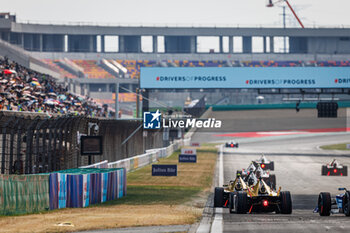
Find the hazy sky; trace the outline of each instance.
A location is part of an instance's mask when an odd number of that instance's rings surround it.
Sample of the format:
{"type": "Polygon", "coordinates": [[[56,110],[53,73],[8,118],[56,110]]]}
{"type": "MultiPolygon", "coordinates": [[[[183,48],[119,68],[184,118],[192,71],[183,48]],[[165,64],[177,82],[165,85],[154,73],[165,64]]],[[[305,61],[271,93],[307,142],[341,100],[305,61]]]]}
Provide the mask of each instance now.
{"type": "MultiPolygon", "coordinates": [[[[156,24],[157,25],[185,25],[189,26],[193,25],[224,26],[232,25],[249,26],[277,26],[282,24],[282,8],[278,6],[271,8],[266,7],[267,0],[180,0],[173,1],[165,0],[125,0],[121,1],[115,0],[9,0],[0,0],[0,11],[15,13],[18,19],[22,21],[29,20],[40,21],[44,23],[55,22],[90,22],[103,24],[144,25],[156,24]]],[[[311,26],[315,25],[320,26],[350,26],[350,0],[290,0],[305,25],[311,26]]],[[[287,26],[298,26],[292,17],[291,12],[287,8],[288,19],[287,26]]]]}

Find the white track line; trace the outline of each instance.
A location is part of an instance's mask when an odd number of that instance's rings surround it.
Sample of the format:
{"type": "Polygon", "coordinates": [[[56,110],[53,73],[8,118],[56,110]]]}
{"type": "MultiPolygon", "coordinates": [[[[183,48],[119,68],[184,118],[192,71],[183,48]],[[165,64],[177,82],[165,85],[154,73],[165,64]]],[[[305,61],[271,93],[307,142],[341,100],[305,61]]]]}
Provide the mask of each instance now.
{"type": "MultiPolygon", "coordinates": [[[[211,227],[211,231],[209,232],[216,233],[222,233],[223,231],[223,208],[215,208],[215,214],[213,222],[211,227]]],[[[219,161],[219,187],[222,187],[224,182],[224,178],[223,161],[223,146],[222,144],[220,148],[219,161]]]]}

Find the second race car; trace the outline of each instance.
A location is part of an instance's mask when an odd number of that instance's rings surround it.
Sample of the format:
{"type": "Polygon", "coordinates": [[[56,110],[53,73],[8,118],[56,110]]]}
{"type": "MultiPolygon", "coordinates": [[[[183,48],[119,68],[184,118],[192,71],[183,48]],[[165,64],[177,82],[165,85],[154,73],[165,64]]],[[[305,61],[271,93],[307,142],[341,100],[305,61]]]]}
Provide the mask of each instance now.
{"type": "Polygon", "coordinates": [[[262,155],[259,160],[252,161],[255,166],[257,167],[259,164],[260,166],[263,170],[272,170],[273,172],[274,168],[274,161],[270,161],[264,156],[266,155],[262,155]]]}
{"type": "Polygon", "coordinates": [[[337,160],[335,158],[331,163],[324,165],[322,165],[321,174],[325,176],[347,176],[348,172],[347,170],[348,170],[347,166],[346,166],[339,164],[337,160]]]}
{"type": "Polygon", "coordinates": [[[349,191],[345,188],[340,188],[337,190],[341,191],[345,191],[345,193],[340,194],[335,197],[336,198],[331,198],[331,194],[328,192],[322,192],[319,194],[318,201],[318,205],[314,211],[314,212],[318,212],[320,216],[328,216],[331,214],[337,214],[342,213],[346,215],[344,216],[350,216],[350,191],[349,191]]]}
{"type": "Polygon", "coordinates": [[[238,143],[234,141],[229,141],[231,142],[226,142],[225,145],[225,147],[234,148],[238,148],[239,146],[239,144],[238,143]]]}

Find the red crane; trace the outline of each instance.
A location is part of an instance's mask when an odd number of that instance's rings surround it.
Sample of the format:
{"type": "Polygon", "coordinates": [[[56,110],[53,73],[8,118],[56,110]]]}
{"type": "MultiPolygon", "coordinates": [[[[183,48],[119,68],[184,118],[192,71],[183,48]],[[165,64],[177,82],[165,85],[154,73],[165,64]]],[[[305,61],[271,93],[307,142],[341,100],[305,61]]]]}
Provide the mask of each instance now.
{"type": "Polygon", "coordinates": [[[272,0],[268,0],[268,4],[265,6],[269,7],[273,7],[274,5],[275,4],[281,2],[285,2],[289,8],[290,9],[297,20],[302,28],[304,28],[304,26],[299,18],[292,7],[288,1],[289,0],[280,0],[273,2],[272,0]]]}

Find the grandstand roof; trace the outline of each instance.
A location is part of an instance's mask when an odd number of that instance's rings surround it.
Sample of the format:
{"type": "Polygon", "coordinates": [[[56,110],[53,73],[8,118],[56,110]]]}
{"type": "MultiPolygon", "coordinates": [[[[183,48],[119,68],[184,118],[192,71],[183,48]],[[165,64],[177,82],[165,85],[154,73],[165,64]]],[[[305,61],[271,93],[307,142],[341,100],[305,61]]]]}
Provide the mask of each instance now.
{"type": "Polygon", "coordinates": [[[98,34],[115,35],[160,35],[169,36],[173,35],[192,36],[199,36],[222,35],[233,36],[237,35],[242,36],[305,36],[311,37],[324,36],[334,37],[332,36],[350,36],[350,28],[307,28],[303,29],[299,28],[289,28],[285,29],[281,28],[250,28],[228,27],[135,27],[115,26],[111,26],[63,25],[31,24],[18,23],[12,22],[12,24],[8,24],[8,20],[0,19],[0,28],[9,28],[12,32],[25,33],[35,33],[58,34],[85,35],[94,35],[98,34]]]}

